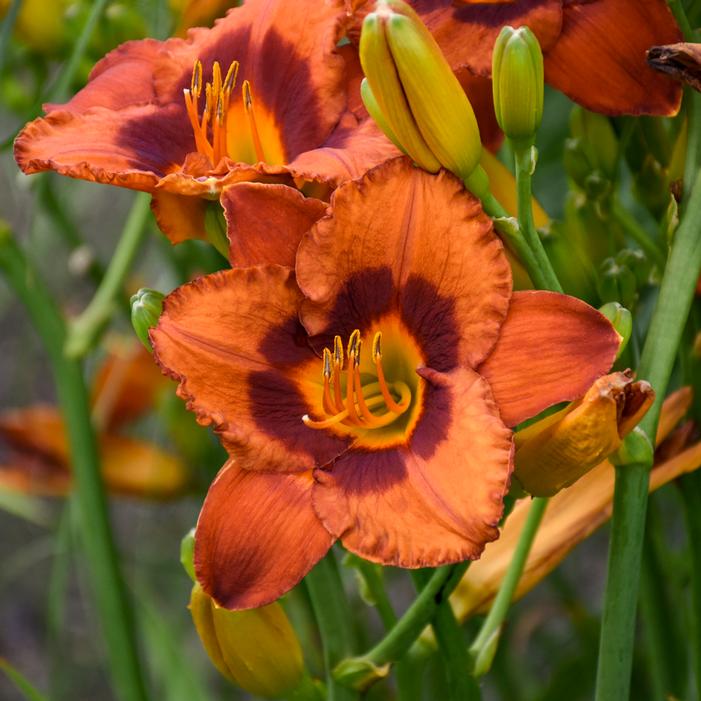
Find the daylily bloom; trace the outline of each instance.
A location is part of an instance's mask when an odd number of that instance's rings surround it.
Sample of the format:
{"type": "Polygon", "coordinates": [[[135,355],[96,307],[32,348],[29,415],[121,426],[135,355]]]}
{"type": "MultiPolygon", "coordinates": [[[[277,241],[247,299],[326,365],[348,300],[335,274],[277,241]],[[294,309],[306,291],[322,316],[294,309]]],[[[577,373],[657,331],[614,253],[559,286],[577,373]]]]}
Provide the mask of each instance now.
{"type": "Polygon", "coordinates": [[[432,176],[399,157],[336,189],[329,214],[313,226],[299,245],[295,271],[278,265],[226,270],[182,286],[165,298],[164,312],[151,335],[155,356],[166,373],[180,382],[178,392],[201,423],[214,425],[231,457],[210,488],[196,527],[195,568],[200,585],[221,605],[232,609],[262,606],[294,586],[338,539],[352,552],[371,561],[413,569],[478,558],[486,542],[495,539],[513,464],[512,434],[509,428],[555,403],[576,398],[612,365],[619,337],[602,315],[578,299],[543,291],[512,293],[510,269],[501,243],[476,199],[447,171],[432,176]]]}
{"type": "Polygon", "coordinates": [[[598,379],[582,398],[556,413],[516,433],[515,479],[532,496],[550,496],[571,485],[621,446],[624,438],[640,421],[654,401],[654,392],[648,382],[633,380],[631,371],[614,373],[598,379]]]}
{"type": "MultiPolygon", "coordinates": [[[[529,27],[535,34],[543,51],[546,82],[586,108],[607,114],[676,114],[680,104],[681,90],[675,82],[657,73],[646,64],[646,51],[654,45],[669,44],[681,41],[681,33],[665,0],[500,0],[477,2],[470,0],[408,0],[427,25],[454,69],[467,68],[477,76],[489,77],[491,73],[492,51],[500,29],[505,25],[529,27]]],[[[363,16],[375,5],[371,0],[345,0],[350,12],[356,10],[358,28],[363,16]]]]}
{"type": "MultiPolygon", "coordinates": [[[[531,550],[516,592],[517,599],[523,596],[552,571],[577,544],[589,536],[612,516],[615,471],[610,462],[604,461],[570,487],[551,498],[531,550]]],[[[512,557],[530,506],[530,500],[520,500],[505,522],[499,541],[488,545],[482,558],[471,566],[451,598],[451,603],[461,621],[473,615],[486,612],[496,593],[512,557]]],[[[650,492],[655,490],[682,474],[698,469],[701,465],[701,441],[690,446],[678,445],[675,450],[659,456],[650,474],[650,492]]],[[[684,388],[667,397],[663,406],[657,436],[658,446],[662,443],[689,408],[691,397],[690,388],[684,388]]],[[[606,442],[611,426],[605,422],[601,424],[602,440],[606,442]]],[[[581,450],[586,452],[590,449],[584,444],[591,441],[591,434],[580,440],[581,450]]],[[[576,429],[573,425],[572,440],[577,441],[576,429]]]]}
{"type": "MultiPolygon", "coordinates": [[[[190,479],[188,471],[180,460],[154,444],[123,435],[118,431],[122,426],[136,419],[153,406],[157,395],[164,389],[162,376],[155,372],[150,356],[142,347],[130,344],[128,348],[115,349],[99,370],[94,381],[92,407],[93,420],[99,429],[98,440],[102,463],[102,475],[108,489],[113,493],[160,499],[172,498],[186,492],[190,479]]],[[[47,496],[62,496],[70,491],[72,479],[70,449],[63,419],[57,407],[44,404],[0,413],[0,437],[9,447],[8,464],[0,464],[0,487],[47,496]]]]}
{"type": "Polygon", "coordinates": [[[320,188],[324,194],[343,180],[354,177],[398,152],[368,118],[362,125],[347,108],[345,59],[335,49],[347,19],[342,3],[301,0],[292,4],[277,0],[248,0],[243,6],[233,9],[211,29],[191,29],[187,40],[174,38],[164,42],[149,39],[123,44],[96,65],[87,86],[65,105],[47,105],[47,116],[29,123],[15,141],[15,157],[27,174],[50,169],[74,177],[151,192],[158,224],[173,242],[205,235],[205,214],[208,201],[216,201],[224,187],[240,181],[262,181],[320,188]]]}

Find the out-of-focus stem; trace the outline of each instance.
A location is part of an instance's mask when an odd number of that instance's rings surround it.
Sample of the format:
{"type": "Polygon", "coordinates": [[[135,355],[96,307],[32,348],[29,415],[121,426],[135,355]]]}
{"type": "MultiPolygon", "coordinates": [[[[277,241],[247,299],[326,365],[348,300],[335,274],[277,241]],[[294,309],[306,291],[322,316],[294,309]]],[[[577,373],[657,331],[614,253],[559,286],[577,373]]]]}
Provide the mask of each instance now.
{"type": "Polygon", "coordinates": [[[0,269],[26,307],[48,355],[55,381],[58,396],[67,430],[76,489],[76,503],[79,510],[80,532],[92,581],[93,596],[101,622],[115,690],[121,701],[145,701],[147,696],[138,656],[132,613],[125,590],[111,531],[101,476],[95,436],[92,428],[88,397],[80,363],[65,356],[63,349],[66,332],[64,322],[50,294],[13,239],[9,231],[0,229],[0,269]]]}

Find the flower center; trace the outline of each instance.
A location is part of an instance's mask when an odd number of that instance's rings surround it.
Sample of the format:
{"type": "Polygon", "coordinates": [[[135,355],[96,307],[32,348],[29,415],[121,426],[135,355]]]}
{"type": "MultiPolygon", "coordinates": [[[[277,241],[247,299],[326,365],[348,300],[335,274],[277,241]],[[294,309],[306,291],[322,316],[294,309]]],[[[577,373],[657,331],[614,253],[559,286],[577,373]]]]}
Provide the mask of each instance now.
{"type": "Polygon", "coordinates": [[[201,61],[197,60],[194,64],[190,87],[183,90],[185,105],[194,136],[197,151],[208,158],[214,168],[226,155],[235,160],[247,162],[284,162],[277,131],[265,109],[256,109],[251,83],[244,79],[241,88],[241,102],[236,101],[234,92],[239,70],[239,61],[233,61],[224,76],[218,60],[213,63],[211,82],[203,83],[203,69],[201,61]],[[261,133],[268,134],[267,142],[272,144],[271,149],[265,149],[261,133]],[[201,94],[204,94],[204,106],[200,117],[199,106],[201,94]]]}
{"type": "Polygon", "coordinates": [[[345,370],[343,345],[340,336],[335,336],[333,352],[326,347],[323,352],[323,410],[326,417],[319,420],[312,419],[309,415],[304,415],[302,419],[306,426],[315,429],[323,429],[335,426],[343,426],[370,429],[387,427],[393,423],[409,409],[412,403],[412,392],[408,385],[400,380],[388,382],[385,376],[382,360],[382,333],[378,331],[374,336],[371,348],[372,372],[360,373],[362,341],[359,330],[355,329],[349,338],[346,354],[347,358],[345,370]]]}

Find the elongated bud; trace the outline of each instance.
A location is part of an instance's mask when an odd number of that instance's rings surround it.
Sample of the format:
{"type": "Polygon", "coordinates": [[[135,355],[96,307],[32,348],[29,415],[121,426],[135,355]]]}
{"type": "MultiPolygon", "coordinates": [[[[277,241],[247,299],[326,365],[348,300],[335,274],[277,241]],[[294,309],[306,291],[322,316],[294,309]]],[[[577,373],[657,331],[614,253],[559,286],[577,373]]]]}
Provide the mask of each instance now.
{"type": "Polygon", "coordinates": [[[222,675],[241,688],[256,696],[275,698],[285,695],[297,687],[303,681],[304,671],[301,646],[281,605],[276,602],[260,608],[243,611],[231,611],[218,607],[199,585],[195,584],[192,590],[190,605],[191,614],[200,639],[212,662],[222,675]]]}
{"type": "Polygon", "coordinates": [[[625,349],[631,337],[633,328],[633,319],[630,311],[617,302],[611,302],[602,306],[599,310],[611,323],[621,339],[616,358],[617,360],[625,349]]]}
{"type": "Polygon", "coordinates": [[[164,295],[156,290],[145,288],[141,288],[137,293],[132,296],[130,301],[131,307],[131,317],[132,325],[139,339],[146,348],[152,353],[148,330],[156,325],[163,309],[163,303],[164,295]]]}
{"type": "Polygon", "coordinates": [[[369,111],[391,140],[424,169],[434,173],[442,166],[467,181],[478,166],[482,150],[478,126],[471,104],[433,37],[410,6],[400,0],[379,0],[375,10],[365,18],[360,43],[360,59],[368,84],[361,93],[369,111]]]}
{"type": "Polygon", "coordinates": [[[180,561],[187,574],[193,582],[196,582],[195,572],[194,571],[194,541],[195,529],[193,528],[181,539],[180,554],[180,561]]]}
{"type": "Polygon", "coordinates": [[[501,31],[494,45],[492,68],[493,92],[495,112],[499,125],[509,139],[527,146],[532,144],[542,119],[543,109],[544,79],[543,58],[538,40],[528,27],[515,28],[506,25],[501,31]]]}

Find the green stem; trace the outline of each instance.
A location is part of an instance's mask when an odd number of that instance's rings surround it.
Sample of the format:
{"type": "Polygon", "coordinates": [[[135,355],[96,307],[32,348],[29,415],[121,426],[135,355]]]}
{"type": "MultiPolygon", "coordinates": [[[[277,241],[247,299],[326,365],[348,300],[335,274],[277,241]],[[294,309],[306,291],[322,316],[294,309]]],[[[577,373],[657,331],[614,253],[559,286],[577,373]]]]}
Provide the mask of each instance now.
{"type": "MultiPolygon", "coordinates": [[[[488,615],[470,648],[472,659],[479,663],[481,656],[496,652],[495,642],[509,609],[522,574],[532,545],[549,500],[543,497],[535,497],[532,502],[513,555],[488,615]]],[[[486,659],[487,668],[479,671],[486,672],[491,664],[491,659],[486,659]]]]}
{"type": "Polygon", "coordinates": [[[331,672],[338,662],[351,653],[353,640],[351,624],[349,617],[350,611],[333,551],[333,549],[310,571],[305,580],[319,628],[323,647],[325,665],[327,672],[328,701],[353,701],[358,695],[352,690],[338,683],[331,672]]]}
{"type": "Polygon", "coordinates": [[[515,170],[517,186],[518,214],[519,223],[525,239],[533,253],[538,265],[542,277],[541,284],[536,283],[539,288],[559,292],[563,291],[556,274],[551,264],[535,226],[532,209],[532,174],[535,164],[535,147],[521,148],[512,143],[514,154],[515,170]]]}
{"type": "Polygon", "coordinates": [[[491,193],[487,193],[481,200],[484,211],[493,218],[495,227],[499,232],[510,250],[515,254],[524,266],[536,287],[547,289],[548,280],[543,272],[516,219],[511,216],[491,193]]]}
{"type": "Polygon", "coordinates": [[[121,701],[144,701],[147,697],[138,657],[132,612],[129,606],[110,528],[95,438],[91,423],[89,402],[80,364],[64,355],[65,324],[50,294],[6,229],[0,231],[0,268],[26,307],[47,352],[55,379],[57,392],[67,429],[76,488],[76,501],[79,511],[82,537],[97,610],[100,616],[115,689],[121,701]]]}
{"type": "MultiPolygon", "coordinates": [[[[454,701],[479,701],[481,697],[479,686],[471,674],[471,664],[463,632],[456,618],[449,600],[443,598],[432,620],[432,625],[438,644],[441,660],[446,670],[450,699],[454,701]]],[[[430,572],[423,570],[417,570],[411,574],[419,590],[430,581],[430,572]]]]}
{"type": "Polygon", "coordinates": [[[695,41],[695,34],[684,10],[681,0],[667,0],[667,3],[675,17],[675,18],[681,29],[685,40],[691,42],[695,41]]]}
{"type": "Polygon", "coordinates": [[[147,224],[150,214],[150,196],[144,193],[138,193],[126,222],[120,239],[101,284],[87,307],[77,319],[70,325],[65,351],[68,356],[74,358],[83,357],[94,345],[108,324],[118,303],[118,298],[123,289],[125,279],[130,271],[147,235],[148,229],[147,224]]]}
{"type": "Polygon", "coordinates": [[[94,0],[90,13],[77,39],[73,45],[73,50],[67,62],[63,67],[57,80],[50,90],[48,97],[48,101],[60,101],[66,99],[68,95],[75,76],[99,21],[101,15],[107,3],[107,0],[94,0]]]}
{"type": "Polygon", "coordinates": [[[621,204],[617,197],[613,197],[611,204],[611,213],[615,220],[627,235],[636,242],[652,262],[656,264],[660,270],[663,270],[666,262],[665,254],[659,246],[640,225],[637,221],[621,204]]]}
{"type": "Polygon", "coordinates": [[[334,671],[334,677],[344,682],[361,688],[366,679],[355,679],[354,670],[362,667],[373,668],[381,668],[394,662],[403,657],[431,620],[441,602],[447,599],[459,582],[469,565],[470,561],[436,568],[427,583],[406,611],[380,642],[362,656],[343,660],[334,671]]]}
{"type": "Polygon", "coordinates": [[[701,475],[695,473],[688,475],[684,475],[680,480],[680,490],[684,506],[684,510],[688,536],[691,565],[692,631],[692,667],[696,684],[696,698],[701,699],[701,475]]]}
{"type": "MultiPolygon", "coordinates": [[[[617,468],[612,527],[597,676],[596,701],[619,701],[628,697],[634,640],[635,615],[640,575],[640,567],[648,494],[648,475],[651,465],[646,461],[617,468]]],[[[698,235],[698,223],[701,219],[701,177],[697,176],[687,207],[675,236],[642,354],[638,375],[651,383],[656,392],[655,403],[639,425],[653,445],[661,406],[665,394],[701,267],[701,239],[698,235]]]]}

